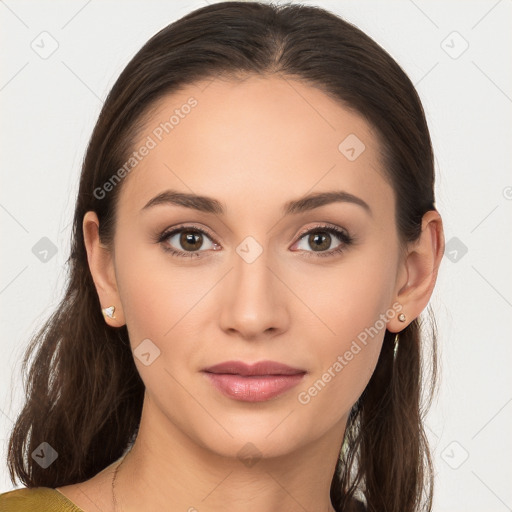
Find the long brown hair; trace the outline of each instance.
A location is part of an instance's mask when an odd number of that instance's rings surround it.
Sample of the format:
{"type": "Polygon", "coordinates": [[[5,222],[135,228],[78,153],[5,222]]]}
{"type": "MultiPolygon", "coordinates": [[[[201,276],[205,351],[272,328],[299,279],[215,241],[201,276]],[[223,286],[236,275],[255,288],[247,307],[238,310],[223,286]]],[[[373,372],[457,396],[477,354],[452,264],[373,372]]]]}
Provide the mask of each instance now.
{"type": "MultiPolygon", "coordinates": [[[[145,44],[124,69],[108,95],[89,142],[82,169],[74,217],[67,289],[60,305],[30,342],[24,357],[22,370],[26,377],[26,402],[16,421],[8,444],[8,466],[12,482],[18,477],[27,487],[43,486],[54,487],[86,481],[120,457],[137,435],[145,389],[133,360],[126,326],[114,329],[104,322],[98,297],[89,269],[82,229],[83,214],[92,209],[100,219],[100,238],[104,244],[112,243],[115,225],[116,204],[122,182],[104,197],[96,193],[126,161],[145,113],[163,96],[199,80],[220,76],[277,75],[297,79],[321,90],[366,119],[379,136],[385,172],[395,192],[396,224],[402,244],[419,238],[422,216],[434,207],[434,168],[431,141],[422,105],[413,84],[393,58],[361,30],[336,15],[318,7],[295,4],[276,5],[253,2],[223,2],[197,9],[159,31],[145,44]],[[59,453],[56,461],[44,470],[30,455],[44,441],[59,453]]],[[[398,352],[394,358],[394,335],[387,330],[378,363],[371,380],[350,413],[343,448],[331,484],[331,501],[338,512],[350,510],[355,497],[361,497],[370,512],[409,512],[432,509],[432,463],[423,426],[424,414],[431,401],[436,377],[436,335],[434,322],[428,334],[416,319],[401,332],[398,352]],[[427,336],[431,341],[427,365],[421,357],[427,336]],[[424,387],[421,379],[427,366],[431,371],[424,387]]]]}

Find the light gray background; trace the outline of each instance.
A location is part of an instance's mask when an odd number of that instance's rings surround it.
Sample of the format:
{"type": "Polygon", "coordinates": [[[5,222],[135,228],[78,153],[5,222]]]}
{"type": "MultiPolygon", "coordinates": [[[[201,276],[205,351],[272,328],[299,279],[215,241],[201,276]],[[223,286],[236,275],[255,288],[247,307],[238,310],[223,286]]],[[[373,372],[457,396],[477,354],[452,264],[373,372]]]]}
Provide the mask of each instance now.
{"type": "MultiPolygon", "coordinates": [[[[443,217],[448,247],[431,304],[437,316],[442,369],[439,395],[427,419],[437,472],[435,512],[500,512],[512,509],[511,466],[512,380],[511,373],[512,251],[511,222],[512,200],[512,32],[510,28],[512,0],[427,2],[407,0],[392,2],[359,0],[302,2],[331,9],[363,29],[395,58],[415,83],[426,111],[436,155],[437,205],[443,217]]],[[[1,336],[0,381],[0,492],[12,489],[4,460],[8,435],[23,399],[20,363],[28,339],[59,302],[65,280],[65,261],[68,257],[70,229],[81,162],[87,142],[105,96],[124,66],[145,41],[162,27],[206,2],[30,1],[0,0],[2,64],[0,82],[0,98],[2,114],[0,216],[2,245],[0,283],[1,336]],[[45,236],[58,249],[54,257],[31,250],[45,236]],[[52,55],[44,54],[59,44],[52,55]]]]}

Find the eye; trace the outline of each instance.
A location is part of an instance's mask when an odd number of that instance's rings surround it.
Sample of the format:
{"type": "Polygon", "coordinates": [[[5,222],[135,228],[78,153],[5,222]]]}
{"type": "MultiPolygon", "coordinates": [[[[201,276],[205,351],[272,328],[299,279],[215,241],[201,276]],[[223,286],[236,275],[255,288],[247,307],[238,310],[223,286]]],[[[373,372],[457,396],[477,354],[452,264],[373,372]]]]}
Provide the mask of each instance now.
{"type": "Polygon", "coordinates": [[[298,244],[301,244],[304,238],[304,244],[314,248],[312,252],[299,245],[297,248],[306,251],[308,257],[312,257],[317,256],[322,257],[333,256],[342,252],[350,245],[351,245],[355,239],[344,230],[335,226],[318,225],[301,234],[298,244]],[[333,249],[329,250],[333,241],[333,235],[341,242],[333,249]]]}
{"type": "MultiPolygon", "coordinates": [[[[180,257],[201,257],[203,252],[207,250],[220,250],[220,245],[212,240],[213,237],[205,230],[201,228],[193,226],[179,226],[170,230],[166,230],[162,234],[158,236],[156,241],[161,244],[164,250],[173,256],[180,257]],[[203,247],[204,241],[209,241],[210,247],[203,247]]],[[[346,231],[338,227],[323,225],[318,225],[300,234],[300,241],[296,242],[297,248],[305,252],[308,258],[317,256],[322,257],[333,256],[344,251],[355,240],[346,231]],[[331,247],[333,240],[333,234],[340,242],[333,250],[331,247]],[[305,243],[313,247],[313,252],[299,245],[305,243]]]]}
{"type": "Polygon", "coordinates": [[[181,226],[165,232],[160,235],[157,241],[162,244],[163,249],[174,256],[181,257],[201,257],[201,248],[205,250],[210,249],[219,250],[220,246],[216,242],[212,242],[209,234],[201,228],[189,226],[181,226]],[[205,248],[203,245],[205,241],[210,240],[210,246],[205,248]],[[174,248],[177,244],[178,248],[174,248]]]}

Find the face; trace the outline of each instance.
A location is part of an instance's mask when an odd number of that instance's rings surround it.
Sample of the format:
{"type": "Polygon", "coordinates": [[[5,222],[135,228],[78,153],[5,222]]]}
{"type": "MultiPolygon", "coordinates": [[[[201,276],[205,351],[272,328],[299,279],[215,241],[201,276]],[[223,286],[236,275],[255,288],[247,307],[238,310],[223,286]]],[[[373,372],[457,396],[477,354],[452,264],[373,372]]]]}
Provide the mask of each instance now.
{"type": "Polygon", "coordinates": [[[387,320],[397,315],[395,301],[400,263],[398,235],[395,226],[394,192],[384,176],[376,135],[362,118],[346,109],[317,89],[289,79],[252,77],[242,81],[217,81],[194,84],[162,100],[146,119],[134,150],[145,146],[135,167],[124,178],[119,198],[113,260],[117,288],[137,367],[146,388],[147,407],[198,444],[224,456],[233,456],[249,441],[265,455],[282,455],[330,434],[342,438],[348,413],[368,383],[379,357],[387,320]],[[202,370],[226,361],[258,362],[271,360],[302,371],[294,377],[251,377],[212,377],[202,370]],[[211,197],[222,212],[203,200],[197,210],[190,199],[175,203],[160,195],[167,191],[211,197]],[[291,204],[306,196],[324,193],[340,194],[333,200],[291,204]],[[225,393],[215,383],[225,386],[225,393]]]}

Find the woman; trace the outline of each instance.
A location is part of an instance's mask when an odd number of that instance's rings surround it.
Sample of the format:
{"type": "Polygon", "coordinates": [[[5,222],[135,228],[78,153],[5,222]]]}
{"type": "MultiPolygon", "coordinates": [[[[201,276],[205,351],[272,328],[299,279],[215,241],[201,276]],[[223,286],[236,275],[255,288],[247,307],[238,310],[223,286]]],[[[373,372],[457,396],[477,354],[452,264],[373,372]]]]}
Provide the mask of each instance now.
{"type": "MultiPolygon", "coordinates": [[[[423,414],[420,353],[427,341],[419,320],[432,294],[444,248],[442,220],[434,205],[434,168],[430,136],[419,97],[405,73],[381,47],[353,25],[320,8],[295,5],[275,6],[249,2],[224,2],[198,9],[160,31],[149,40],[126,67],[109,94],[92,135],[83,166],[74,219],[69,283],[63,301],[28,349],[37,353],[30,368],[27,400],[9,439],[8,464],[13,484],[17,477],[26,487],[0,495],[1,510],[138,511],[296,510],[345,512],[355,510],[409,512],[432,509],[432,466],[423,426],[423,414]]],[[[430,389],[435,379],[435,335],[432,340],[430,389]]]]}

